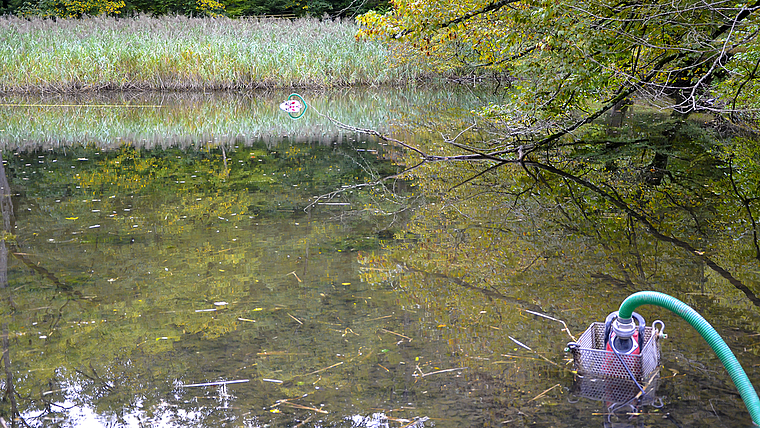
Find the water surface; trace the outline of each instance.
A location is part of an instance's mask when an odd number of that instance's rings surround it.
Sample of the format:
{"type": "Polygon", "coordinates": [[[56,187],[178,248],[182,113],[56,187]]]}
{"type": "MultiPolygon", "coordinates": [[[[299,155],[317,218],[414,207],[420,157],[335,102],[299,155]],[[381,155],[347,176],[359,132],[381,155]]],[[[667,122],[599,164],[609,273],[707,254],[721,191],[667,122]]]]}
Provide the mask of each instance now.
{"type": "MultiPolygon", "coordinates": [[[[564,347],[593,321],[600,321],[630,293],[644,288],[667,292],[695,306],[729,342],[752,379],[756,379],[758,310],[752,299],[759,273],[745,216],[729,215],[730,202],[688,216],[673,214],[657,225],[679,230],[668,234],[693,242],[732,277],[720,274],[700,257],[651,235],[640,225],[587,195],[584,213],[572,210],[580,203],[553,181],[553,193],[535,186],[519,167],[502,169],[468,185],[452,188],[481,167],[436,165],[384,181],[410,164],[409,155],[385,142],[336,127],[316,113],[294,122],[276,108],[289,93],[257,94],[125,94],[104,98],[6,98],[3,110],[4,239],[0,251],[3,333],[10,358],[0,385],[8,392],[0,414],[10,424],[13,407],[29,426],[195,426],[199,427],[320,426],[392,427],[419,426],[603,426],[609,422],[641,426],[737,426],[750,420],[717,359],[689,326],[663,311],[641,308],[648,320],[663,319],[670,337],[663,345],[663,366],[656,387],[638,408],[616,406],[578,384],[564,347]],[[707,224],[696,238],[679,235],[694,228],[692,221],[707,224]]],[[[317,110],[357,127],[377,129],[425,146],[456,130],[435,128],[443,119],[469,125],[469,112],[499,95],[459,87],[454,91],[369,91],[304,94],[317,110]]],[[[641,187],[640,192],[669,193],[670,189],[641,187]]]]}

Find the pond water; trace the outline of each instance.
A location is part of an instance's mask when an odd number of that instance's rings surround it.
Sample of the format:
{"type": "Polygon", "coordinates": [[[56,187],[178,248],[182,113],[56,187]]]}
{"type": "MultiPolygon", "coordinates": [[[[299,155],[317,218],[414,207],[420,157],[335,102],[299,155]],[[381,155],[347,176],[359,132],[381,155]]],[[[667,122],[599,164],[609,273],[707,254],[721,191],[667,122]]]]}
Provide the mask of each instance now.
{"type": "MultiPolygon", "coordinates": [[[[650,288],[672,294],[697,308],[727,340],[752,380],[758,380],[760,341],[756,290],[760,290],[760,270],[753,253],[752,214],[738,214],[727,187],[710,189],[720,202],[699,192],[719,182],[688,146],[675,159],[691,154],[688,165],[669,164],[703,177],[692,185],[629,188],[631,165],[616,157],[617,193],[637,195],[654,233],[641,222],[600,201],[600,194],[580,195],[562,187],[570,180],[540,183],[520,168],[505,167],[458,187],[465,178],[481,173],[478,165],[433,164],[395,177],[414,162],[407,152],[378,138],[339,129],[319,112],[356,127],[378,130],[434,150],[443,135],[455,135],[472,121],[470,111],[498,99],[498,90],[447,89],[363,90],[304,93],[315,112],[293,121],[277,108],[288,92],[252,94],[123,94],[94,97],[6,97],[0,110],[4,233],[0,249],[4,367],[0,414],[9,426],[112,427],[211,427],[716,426],[750,426],[749,416],[722,366],[704,341],[684,322],[660,309],[641,308],[648,321],[663,319],[669,338],[663,341],[661,373],[638,407],[615,402],[598,386],[579,383],[564,347],[594,321],[602,321],[631,292],[650,288]]],[[[737,194],[749,201],[757,191],[750,164],[736,170],[737,194]]],[[[656,122],[659,114],[642,112],[640,123],[622,133],[656,122]]]]}

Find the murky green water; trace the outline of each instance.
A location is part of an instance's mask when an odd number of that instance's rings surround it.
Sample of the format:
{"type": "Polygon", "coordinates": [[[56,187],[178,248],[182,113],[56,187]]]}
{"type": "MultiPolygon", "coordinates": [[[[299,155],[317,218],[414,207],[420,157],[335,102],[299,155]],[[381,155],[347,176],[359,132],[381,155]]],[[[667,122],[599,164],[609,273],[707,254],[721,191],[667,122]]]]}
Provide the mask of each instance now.
{"type": "MultiPolygon", "coordinates": [[[[758,379],[758,311],[752,299],[760,275],[744,216],[728,215],[729,201],[693,215],[710,223],[691,241],[733,276],[734,282],[709,267],[705,260],[654,237],[613,210],[591,203],[585,216],[573,211],[559,182],[552,189],[520,193],[518,187],[531,183],[518,167],[456,189],[450,188],[478,168],[472,165],[453,170],[438,166],[368,186],[350,187],[401,172],[408,160],[399,149],[372,138],[340,130],[314,113],[294,122],[276,108],[287,93],[245,95],[134,94],[100,99],[5,98],[3,112],[4,238],[0,251],[4,348],[10,357],[0,384],[5,392],[0,414],[9,425],[14,407],[29,426],[94,427],[196,427],[323,426],[370,427],[559,426],[738,426],[750,420],[717,358],[685,323],[662,311],[641,308],[648,320],[664,319],[670,338],[663,343],[663,366],[657,387],[638,409],[612,405],[576,382],[564,348],[571,339],[559,322],[532,314],[538,312],[565,321],[576,338],[592,321],[600,321],[634,290],[651,289],[668,292],[694,305],[727,339],[752,379],[758,379]]],[[[402,135],[424,146],[437,137],[422,128],[449,114],[460,117],[495,96],[460,88],[456,91],[372,91],[307,94],[316,109],[352,125],[402,135]]],[[[656,224],[688,234],[694,225],[680,217],[656,224]]]]}

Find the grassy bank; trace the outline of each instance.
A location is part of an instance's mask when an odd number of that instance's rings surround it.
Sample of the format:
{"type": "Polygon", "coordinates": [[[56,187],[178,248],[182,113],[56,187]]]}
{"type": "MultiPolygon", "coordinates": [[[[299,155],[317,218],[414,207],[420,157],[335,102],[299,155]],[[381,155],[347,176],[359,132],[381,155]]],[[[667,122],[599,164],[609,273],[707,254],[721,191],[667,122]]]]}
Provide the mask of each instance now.
{"type": "Polygon", "coordinates": [[[134,18],[96,18],[63,20],[23,19],[12,17],[0,17],[0,92],[70,92],[100,90],[203,90],[290,87],[317,87],[394,84],[416,78],[418,73],[410,68],[391,68],[387,49],[379,43],[355,40],[356,26],[350,22],[307,19],[291,20],[166,17],[156,18],[141,16],[134,18]]]}

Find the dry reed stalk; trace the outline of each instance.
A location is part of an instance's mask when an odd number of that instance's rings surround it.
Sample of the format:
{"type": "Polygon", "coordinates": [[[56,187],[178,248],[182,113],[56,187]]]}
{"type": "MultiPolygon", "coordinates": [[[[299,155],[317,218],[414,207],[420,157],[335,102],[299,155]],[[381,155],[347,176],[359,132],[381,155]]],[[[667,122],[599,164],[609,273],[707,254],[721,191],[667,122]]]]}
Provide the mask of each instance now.
{"type": "Polygon", "coordinates": [[[303,325],[303,322],[301,321],[297,318],[289,313],[286,314],[301,325],[303,325]]]}
{"type": "Polygon", "coordinates": [[[322,372],[340,365],[344,364],[344,362],[341,362],[334,364],[325,368],[314,371],[306,374],[307,376],[310,375],[316,374],[322,372]]]}
{"type": "Polygon", "coordinates": [[[411,342],[413,338],[409,338],[409,337],[402,334],[398,333],[382,328],[380,330],[386,333],[392,334],[403,338],[406,339],[411,342]]]}
{"type": "Polygon", "coordinates": [[[323,414],[328,414],[329,412],[319,409],[294,403],[288,402],[290,401],[286,401],[281,403],[283,405],[295,408],[313,411],[323,414]]]}
{"type": "Polygon", "coordinates": [[[544,391],[543,392],[532,399],[527,402],[531,402],[540,398],[544,396],[549,392],[554,389],[561,386],[561,384],[557,384],[553,386],[544,391]]]}
{"type": "Polygon", "coordinates": [[[422,377],[430,376],[431,375],[443,373],[456,371],[463,370],[467,369],[467,367],[458,367],[460,368],[455,368],[439,370],[427,373],[423,373],[420,369],[420,371],[422,374],[422,377]]]}

